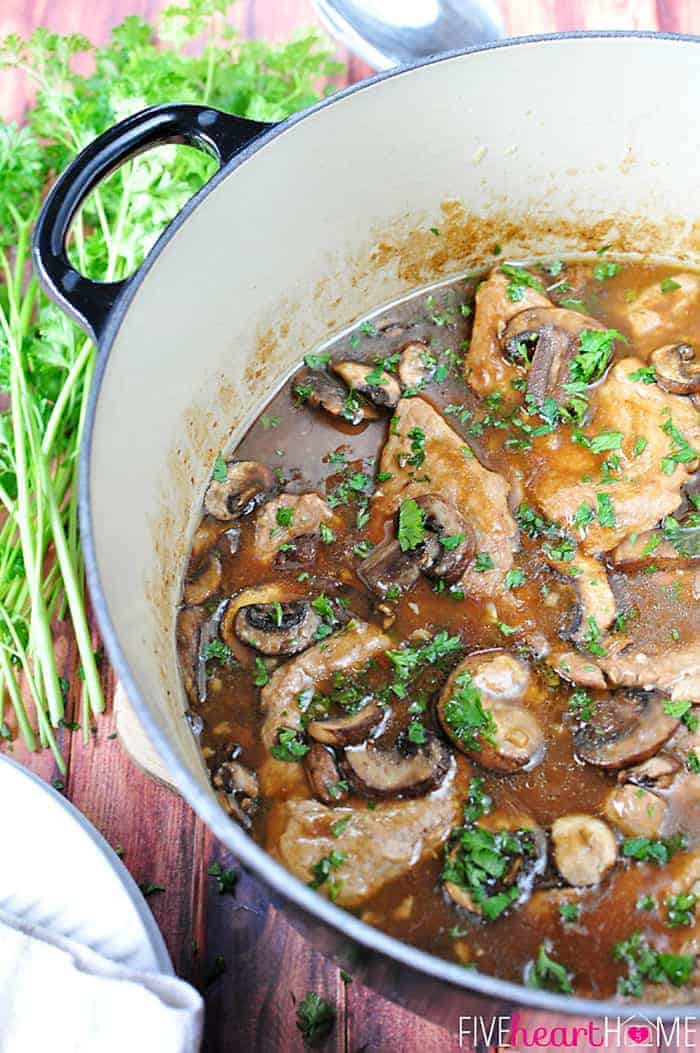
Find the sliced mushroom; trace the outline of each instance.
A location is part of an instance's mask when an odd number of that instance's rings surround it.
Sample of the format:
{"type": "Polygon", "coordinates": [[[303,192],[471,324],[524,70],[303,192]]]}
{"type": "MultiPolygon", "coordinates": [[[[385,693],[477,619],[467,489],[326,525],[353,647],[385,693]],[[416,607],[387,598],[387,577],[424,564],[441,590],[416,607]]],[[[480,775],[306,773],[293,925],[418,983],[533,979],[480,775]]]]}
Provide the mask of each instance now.
{"type": "Polygon", "coordinates": [[[606,633],[616,618],[617,608],[616,599],[609,582],[606,569],[600,561],[592,556],[585,555],[577,550],[574,559],[570,561],[564,561],[548,558],[547,562],[565,578],[572,586],[576,595],[577,603],[571,625],[562,633],[562,637],[570,640],[580,646],[584,645],[591,625],[595,624],[601,633],[606,633]]]}
{"type": "Polygon", "coordinates": [[[295,537],[283,550],[279,550],[274,560],[275,566],[285,569],[294,569],[315,562],[318,551],[319,534],[313,533],[307,533],[295,537]]]}
{"type": "Polygon", "coordinates": [[[584,687],[590,687],[604,690],[607,686],[605,678],[600,668],[591,657],[586,656],[574,651],[567,651],[563,652],[557,652],[548,657],[547,661],[563,679],[584,687]]]}
{"type": "Polygon", "coordinates": [[[321,617],[307,600],[295,600],[282,603],[278,602],[255,604],[241,607],[236,614],[234,628],[239,639],[244,643],[269,656],[296,654],[304,650],[314,642],[315,635],[322,622],[321,617]]]}
{"type": "Polygon", "coordinates": [[[211,551],[193,567],[188,568],[188,573],[184,581],[183,596],[185,604],[190,605],[202,604],[213,596],[217,591],[221,583],[222,571],[221,559],[216,551],[211,551]]]}
{"type": "Polygon", "coordinates": [[[478,748],[472,748],[456,733],[449,721],[449,700],[445,707],[439,707],[438,712],[441,723],[447,735],[461,751],[487,769],[499,772],[510,773],[526,768],[532,768],[541,760],[544,752],[544,735],[536,718],[524,707],[516,703],[492,701],[487,704],[486,711],[493,722],[493,728],[481,732],[478,737],[478,748]]]}
{"type": "Polygon", "coordinates": [[[216,771],[212,778],[212,783],[222,804],[231,816],[235,818],[246,828],[251,827],[252,817],[259,799],[259,786],[257,777],[252,771],[236,760],[232,760],[223,763],[216,771]]]}
{"type": "Polygon", "coordinates": [[[588,887],[598,884],[608,870],[617,862],[617,843],[614,835],[605,822],[593,816],[582,814],[572,814],[556,819],[551,828],[551,838],[554,850],[555,864],[560,874],[570,885],[588,887]]]}
{"type": "Polygon", "coordinates": [[[548,396],[559,402],[566,401],[565,385],[570,381],[569,364],[579,351],[579,338],[583,330],[603,330],[603,326],[595,319],[572,310],[556,307],[534,307],[518,313],[507,325],[501,340],[504,356],[515,365],[529,368],[527,392],[539,406],[548,396]]]}
{"type": "Polygon", "coordinates": [[[201,700],[200,696],[198,672],[202,630],[208,617],[206,610],[201,607],[184,607],[178,612],[176,626],[176,642],[183,685],[189,701],[193,705],[197,705],[201,700]]]}
{"type": "MultiPolygon", "coordinates": [[[[477,829],[488,828],[488,832],[498,838],[499,833],[521,834],[530,851],[524,854],[513,854],[508,869],[502,876],[482,888],[483,895],[490,897],[516,886],[520,893],[511,906],[520,906],[529,899],[537,876],[545,871],[547,862],[547,841],[543,830],[526,815],[502,815],[494,814],[488,816],[478,824],[477,829]]],[[[445,881],[445,891],[455,903],[472,913],[483,917],[483,911],[476,895],[476,888],[472,892],[453,881],[445,881]]],[[[448,857],[452,863],[457,856],[459,851],[459,841],[451,850],[448,857]]]]}
{"type": "Polygon", "coordinates": [[[238,613],[241,609],[250,606],[268,605],[273,607],[277,616],[277,609],[275,605],[303,599],[305,594],[300,585],[299,591],[295,594],[293,581],[277,581],[245,589],[230,598],[223,611],[220,623],[220,635],[237,659],[244,664],[252,664],[251,652],[243,645],[236,631],[236,621],[238,613]]]}
{"type": "Polygon", "coordinates": [[[358,425],[364,420],[378,419],[380,415],[376,408],[364,402],[359,393],[353,394],[348,392],[344,385],[329,374],[321,371],[306,371],[299,375],[295,387],[308,390],[307,404],[320,409],[353,425],[358,425]]]}
{"type": "Polygon", "coordinates": [[[375,406],[386,409],[394,410],[401,397],[401,390],[398,381],[388,373],[384,371],[378,372],[378,368],[359,362],[346,361],[333,364],[333,371],[339,375],[351,390],[358,393],[375,406]]]}
{"type": "Polygon", "coordinates": [[[655,368],[655,378],[658,385],[667,392],[678,395],[693,395],[700,392],[700,358],[697,354],[695,347],[686,343],[664,345],[656,350],[650,355],[650,364],[655,368]]]}
{"type": "Polygon", "coordinates": [[[403,387],[411,389],[419,388],[430,380],[435,370],[435,360],[428,345],[419,341],[413,341],[405,346],[402,350],[398,368],[398,376],[403,387]]]}
{"type": "Polygon", "coordinates": [[[522,698],[530,682],[530,673],[526,664],[504,652],[470,656],[457,666],[443,688],[437,706],[437,715],[444,732],[457,748],[485,768],[506,773],[534,767],[543,758],[545,743],[543,731],[534,715],[516,700],[522,698]],[[470,688],[476,689],[483,712],[489,724],[475,729],[471,719],[473,707],[468,699],[463,706],[461,693],[470,688]]]}
{"type": "Polygon", "coordinates": [[[669,788],[676,775],[681,769],[681,763],[668,752],[660,752],[642,763],[621,771],[618,776],[618,781],[633,784],[640,787],[658,789],[665,789],[669,788]]]}
{"type": "Polygon", "coordinates": [[[221,521],[236,519],[249,514],[260,504],[274,493],[276,486],[274,471],[266,465],[253,461],[231,461],[226,464],[226,478],[221,481],[213,478],[207,489],[204,500],[204,508],[208,514],[221,521]]]}
{"type": "Polygon", "coordinates": [[[459,579],[476,550],[476,536],[472,527],[462,516],[455,507],[435,494],[422,494],[415,499],[424,514],[424,528],[440,540],[441,555],[433,564],[425,568],[425,573],[434,578],[443,578],[450,583],[459,579]]]}
{"type": "Polygon", "coordinates": [[[628,783],[614,788],[609,793],[604,802],[603,811],[605,815],[626,837],[655,837],[659,834],[666,811],[666,804],[663,799],[646,789],[628,783]]]}
{"type": "Polygon", "coordinates": [[[424,569],[432,566],[439,557],[442,550],[436,537],[429,534],[422,543],[412,550],[404,552],[396,538],[386,539],[374,548],[370,553],[357,567],[357,575],[370,591],[382,599],[396,590],[402,593],[407,591],[413,587],[424,569]]]}
{"type": "Polygon", "coordinates": [[[380,723],[387,711],[374,699],[370,699],[361,709],[354,713],[339,717],[312,721],[307,726],[307,734],[320,743],[340,747],[355,745],[364,741],[368,736],[371,730],[380,723]]]}
{"type": "Polygon", "coordinates": [[[425,731],[425,741],[421,744],[412,743],[406,735],[401,735],[393,749],[382,750],[370,743],[346,749],[342,763],[343,772],[353,788],[358,794],[371,799],[381,799],[399,797],[409,798],[423,796],[438,786],[444,779],[452,762],[450,751],[446,744],[433,733],[425,731]]]}
{"type": "Polygon", "coordinates": [[[574,736],[575,751],[579,758],[594,766],[615,770],[642,762],[655,754],[678,728],[679,720],[668,715],[659,696],[642,692],[618,693],[596,703],[593,719],[577,730],[574,736]]]}
{"type": "Polygon", "coordinates": [[[348,798],[348,787],[346,782],[341,779],[340,772],[333,751],[317,742],[312,744],[310,749],[304,759],[304,767],[311,790],[315,797],[326,805],[342,804],[348,798]]]}
{"type": "Polygon", "coordinates": [[[192,539],[191,559],[198,561],[212,549],[216,547],[227,528],[226,524],[205,515],[199,523],[192,539]]]}

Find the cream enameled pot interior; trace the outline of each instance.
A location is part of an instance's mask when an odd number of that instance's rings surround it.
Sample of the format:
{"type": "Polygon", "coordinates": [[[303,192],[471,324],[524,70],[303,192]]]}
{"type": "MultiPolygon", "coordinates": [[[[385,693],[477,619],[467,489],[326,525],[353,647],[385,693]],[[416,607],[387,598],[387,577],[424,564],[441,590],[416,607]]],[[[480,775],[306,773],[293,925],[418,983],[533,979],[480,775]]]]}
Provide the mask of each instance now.
{"type": "MultiPolygon", "coordinates": [[[[449,58],[367,85],[272,133],[204,198],[164,246],[136,292],[113,340],[96,404],[89,459],[89,514],[99,607],[119,672],[202,789],[208,783],[184,713],[185,704],[176,669],[173,625],[190,526],[217,452],[231,443],[292,364],[329,334],[410,289],[482,264],[498,241],[505,256],[582,252],[610,242],[616,251],[661,254],[700,263],[700,204],[696,187],[700,147],[695,129],[700,97],[699,52],[696,42],[655,38],[573,38],[521,43],[449,58]]],[[[195,787],[180,775],[184,793],[191,798],[195,787]]]]}

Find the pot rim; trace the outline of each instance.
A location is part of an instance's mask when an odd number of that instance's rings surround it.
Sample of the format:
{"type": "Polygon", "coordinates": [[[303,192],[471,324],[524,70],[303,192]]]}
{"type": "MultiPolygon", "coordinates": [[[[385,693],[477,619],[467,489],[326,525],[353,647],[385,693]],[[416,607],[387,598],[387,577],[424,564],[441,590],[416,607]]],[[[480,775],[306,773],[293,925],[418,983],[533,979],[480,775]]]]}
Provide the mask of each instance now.
{"type": "Polygon", "coordinates": [[[189,805],[244,866],[281,896],[370,951],[374,951],[412,970],[500,1002],[571,1016],[625,1018],[630,1016],[664,1020],[700,1016],[700,1004],[676,1005],[633,1003],[571,996],[540,990],[466,968],[387,935],[321,896],[290,873],[230,819],[178,758],[166,735],[151,714],[132,675],[109,612],[97,565],[91,514],[90,467],[94,427],[101,388],[110,353],[136,292],[173,237],[206,197],[237,168],[251,160],[260,149],[295,127],[298,123],[342,99],[392,78],[407,76],[424,67],[485,52],[567,40],[627,39],[700,44],[700,36],[642,30],[582,30],[509,38],[442,53],[417,62],[378,73],[336,93],[270,127],[223,165],[201,189],[191,197],[157,240],[144,261],[128,280],[102,331],[87,409],[83,441],[79,457],[79,519],[87,581],[100,633],[117,676],[144,729],[189,805]]]}

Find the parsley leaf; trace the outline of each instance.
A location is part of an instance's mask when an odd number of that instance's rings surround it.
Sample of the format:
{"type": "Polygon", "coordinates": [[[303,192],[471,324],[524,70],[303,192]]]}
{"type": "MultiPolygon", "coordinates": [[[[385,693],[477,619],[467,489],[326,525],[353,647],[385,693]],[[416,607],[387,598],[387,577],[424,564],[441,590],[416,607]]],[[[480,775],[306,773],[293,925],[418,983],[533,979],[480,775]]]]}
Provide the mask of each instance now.
{"type": "Polygon", "coordinates": [[[327,1038],[331,1031],[335,1022],[336,1012],[332,1005],[314,992],[308,992],[298,1006],[296,1016],[296,1025],[305,1041],[310,1045],[315,1045],[327,1038]]]}
{"type": "Polygon", "coordinates": [[[286,762],[301,762],[311,747],[300,739],[298,730],[291,728],[282,727],[277,729],[277,743],[271,747],[270,752],[275,759],[286,762]]]}
{"type": "Polygon", "coordinates": [[[402,551],[406,552],[414,549],[423,542],[425,535],[425,513],[413,497],[402,501],[399,512],[398,540],[402,551]]]}
{"type": "Polygon", "coordinates": [[[212,475],[213,480],[221,483],[226,481],[227,477],[227,465],[222,456],[218,454],[215,460],[212,475]]]}
{"type": "Polygon", "coordinates": [[[540,946],[537,958],[529,963],[525,970],[525,982],[528,987],[537,989],[552,990],[569,994],[573,992],[572,978],[573,974],[550,956],[551,946],[547,941],[540,946]]]}

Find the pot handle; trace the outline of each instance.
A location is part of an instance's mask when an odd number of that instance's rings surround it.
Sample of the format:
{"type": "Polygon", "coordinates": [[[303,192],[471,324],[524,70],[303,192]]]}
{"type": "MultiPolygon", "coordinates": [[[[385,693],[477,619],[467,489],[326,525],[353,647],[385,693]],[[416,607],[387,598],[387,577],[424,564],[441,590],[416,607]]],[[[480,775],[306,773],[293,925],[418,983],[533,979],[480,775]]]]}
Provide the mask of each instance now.
{"type": "Polygon", "coordinates": [[[112,309],[134,279],[138,271],[124,280],[99,282],[84,277],[71,264],[67,256],[66,241],[73,218],[86,196],[107,176],[119,166],[139,153],[159,144],[180,143],[199,148],[214,156],[220,168],[271,125],[225,113],[212,108],[189,104],[167,104],[149,108],[132,115],[105,132],[88,145],[58,177],[45,200],[34,228],[32,251],[35,270],[43,289],[98,343],[112,309]]]}

